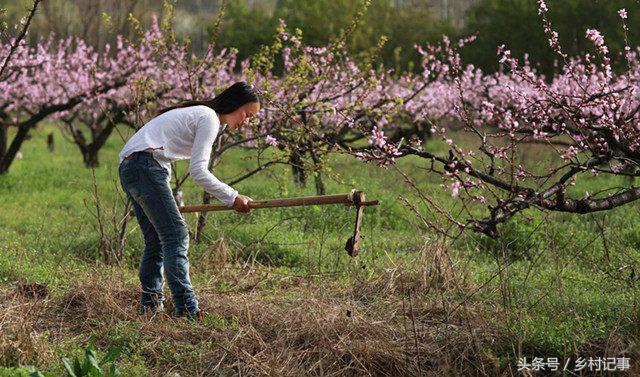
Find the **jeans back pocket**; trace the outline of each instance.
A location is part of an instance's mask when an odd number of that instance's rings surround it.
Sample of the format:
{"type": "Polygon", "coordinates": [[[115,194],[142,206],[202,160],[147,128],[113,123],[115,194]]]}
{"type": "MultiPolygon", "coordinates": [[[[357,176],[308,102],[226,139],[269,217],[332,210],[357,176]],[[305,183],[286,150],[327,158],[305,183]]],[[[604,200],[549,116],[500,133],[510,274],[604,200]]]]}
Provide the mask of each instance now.
{"type": "Polygon", "coordinates": [[[129,160],[125,160],[120,164],[119,170],[120,180],[123,186],[126,186],[133,183],[137,182],[139,179],[138,169],[136,168],[135,164],[131,163],[134,162],[129,160]]]}

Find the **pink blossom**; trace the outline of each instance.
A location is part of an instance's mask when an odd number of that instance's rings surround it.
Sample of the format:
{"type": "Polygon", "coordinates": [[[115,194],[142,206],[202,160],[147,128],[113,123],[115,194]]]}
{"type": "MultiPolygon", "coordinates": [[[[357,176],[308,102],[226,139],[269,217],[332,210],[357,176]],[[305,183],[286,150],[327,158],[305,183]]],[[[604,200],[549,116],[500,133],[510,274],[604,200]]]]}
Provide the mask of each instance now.
{"type": "Polygon", "coordinates": [[[268,145],[273,146],[277,146],[278,144],[277,139],[275,138],[270,135],[268,135],[267,137],[266,135],[265,141],[268,145]]]}
{"type": "Polygon", "coordinates": [[[369,140],[369,144],[372,145],[376,145],[377,147],[381,147],[385,146],[386,142],[386,138],[383,131],[379,130],[376,125],[372,131],[371,134],[371,139],[369,140]]]}
{"type": "Polygon", "coordinates": [[[548,12],[548,9],[546,4],[544,0],[538,0],[539,6],[538,10],[538,14],[543,14],[548,12]]]}
{"type": "Polygon", "coordinates": [[[451,185],[451,187],[450,188],[452,197],[458,197],[459,195],[459,189],[461,188],[462,184],[458,181],[454,181],[451,185]]]}
{"type": "Polygon", "coordinates": [[[626,163],[622,162],[615,165],[616,166],[611,167],[611,171],[618,173],[622,171],[627,165],[626,163]]]}
{"type": "Polygon", "coordinates": [[[597,47],[603,46],[604,44],[604,38],[600,32],[598,30],[594,29],[587,29],[585,34],[587,38],[591,40],[597,47]]]}
{"type": "Polygon", "coordinates": [[[627,19],[628,14],[625,8],[623,8],[618,11],[618,14],[622,20],[627,19]]]}
{"type": "Polygon", "coordinates": [[[284,63],[285,68],[286,70],[290,70],[293,66],[295,64],[291,61],[290,57],[291,53],[291,49],[289,47],[285,47],[282,51],[282,55],[284,63]]]}

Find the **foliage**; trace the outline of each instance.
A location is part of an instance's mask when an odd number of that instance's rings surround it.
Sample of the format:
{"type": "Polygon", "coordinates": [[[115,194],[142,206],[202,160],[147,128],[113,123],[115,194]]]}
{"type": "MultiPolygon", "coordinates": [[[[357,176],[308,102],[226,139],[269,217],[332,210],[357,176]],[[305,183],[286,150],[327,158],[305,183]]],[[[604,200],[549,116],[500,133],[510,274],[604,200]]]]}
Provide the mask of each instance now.
{"type": "MultiPolygon", "coordinates": [[[[238,49],[238,56],[240,60],[244,60],[250,57],[262,45],[266,45],[271,39],[277,25],[277,20],[272,17],[264,10],[259,8],[255,9],[250,9],[241,1],[230,1],[226,8],[221,26],[216,42],[217,46],[232,47],[238,49]]],[[[210,34],[214,32],[214,27],[212,25],[207,28],[210,34]]]]}
{"type": "MultiPolygon", "coordinates": [[[[447,152],[427,150],[420,139],[389,143],[385,132],[376,127],[362,130],[370,135],[376,148],[353,153],[366,161],[375,161],[384,166],[391,164],[398,158],[412,154],[433,162],[428,170],[441,176],[443,181],[442,187],[450,189],[451,195],[464,202],[462,216],[436,210],[459,229],[472,229],[497,238],[497,224],[506,222],[515,214],[530,208],[573,213],[586,213],[609,210],[640,198],[640,190],[628,184],[619,185],[617,179],[593,192],[578,184],[597,174],[634,177],[638,175],[638,126],[640,105],[636,95],[639,68],[638,51],[628,45],[627,10],[617,11],[620,27],[624,34],[625,68],[619,73],[614,72],[610,51],[601,33],[594,29],[587,29],[584,36],[593,43],[596,53],[571,58],[560,42],[559,35],[548,18],[549,10],[543,0],[539,0],[539,15],[549,46],[562,62],[560,72],[549,79],[536,71],[527,59],[516,59],[507,45],[498,47],[499,63],[504,65],[506,71],[488,75],[470,65],[464,66],[458,51],[469,39],[453,43],[445,37],[442,43],[421,48],[426,92],[437,96],[430,106],[420,106],[415,115],[430,119],[432,133],[438,136],[447,152]],[[533,143],[552,150],[556,156],[547,161],[527,161],[520,158],[533,143]],[[463,126],[475,143],[449,137],[451,130],[442,124],[449,118],[463,126]],[[433,117],[438,109],[454,109],[447,116],[433,117]],[[485,208],[485,216],[478,216],[478,208],[485,208]]],[[[443,230],[431,223],[433,230],[443,230]]]]}
{"type": "MultiPolygon", "coordinates": [[[[278,26],[278,20],[282,20],[293,30],[300,29],[305,37],[305,42],[311,46],[323,46],[339,36],[350,24],[364,2],[359,0],[320,0],[316,1],[304,0],[284,0],[278,1],[272,14],[259,7],[250,8],[242,1],[231,1],[226,13],[221,33],[218,41],[220,45],[238,48],[240,60],[248,57],[257,52],[260,45],[267,45],[278,26]]],[[[404,4],[391,0],[372,1],[361,20],[362,24],[348,41],[348,48],[357,56],[365,55],[377,46],[380,36],[385,35],[389,41],[379,52],[380,61],[398,71],[411,70],[418,64],[419,58],[413,47],[415,43],[425,43],[437,39],[442,33],[453,33],[452,27],[445,22],[436,20],[428,4],[424,2],[404,4]]]]}
{"type": "Polygon", "coordinates": [[[43,372],[32,366],[23,366],[16,368],[6,368],[0,367],[0,377],[54,377],[55,375],[51,373],[47,372],[43,372]]]}
{"type": "Polygon", "coordinates": [[[119,348],[112,348],[105,357],[98,361],[97,355],[95,351],[91,349],[87,349],[85,352],[84,360],[76,356],[72,361],[66,358],[63,359],[63,363],[66,371],[69,377],[115,377],[121,374],[117,366],[114,362],[118,357],[121,351],[119,348]],[[102,368],[108,368],[105,370],[102,368]]]}
{"type": "MultiPolygon", "coordinates": [[[[120,354],[120,348],[113,348],[98,362],[98,356],[94,350],[87,348],[85,351],[84,359],[80,357],[76,356],[71,360],[67,358],[62,358],[62,363],[67,376],[70,377],[113,377],[120,376],[121,372],[115,363],[120,354]]],[[[33,366],[20,366],[22,367],[8,369],[0,368],[0,377],[52,377],[56,374],[41,371],[33,366]]]]}
{"type": "MultiPolygon", "coordinates": [[[[450,187],[452,195],[487,208],[490,216],[478,219],[469,207],[465,224],[451,217],[458,227],[468,227],[495,237],[497,224],[507,221],[513,214],[535,205],[552,210],[582,213],[609,209],[635,199],[636,190],[620,190],[611,197],[585,192],[580,200],[567,188],[587,172],[633,176],[637,149],[634,124],[638,117],[633,87],[625,84],[636,80],[637,56],[627,43],[627,12],[621,19],[627,68],[619,74],[613,70],[611,53],[600,31],[587,28],[585,37],[593,42],[596,53],[570,59],[551,23],[543,1],[538,9],[551,49],[562,62],[562,72],[549,79],[535,70],[528,60],[518,61],[508,47],[500,46],[498,52],[508,71],[489,75],[462,63],[458,50],[475,38],[471,37],[454,44],[445,36],[441,44],[416,48],[422,57],[421,73],[406,73],[398,78],[389,70],[373,68],[387,41],[383,37],[360,65],[349,46],[363,25],[370,3],[364,1],[352,22],[324,47],[313,47],[299,29],[292,30],[282,21],[271,44],[262,47],[238,76],[232,72],[236,55],[223,51],[216,55],[212,45],[203,57],[189,57],[185,44],[181,48],[173,34],[171,5],[167,5],[166,18],[140,33],[140,44],[120,44],[115,58],[95,53],[81,41],[72,50],[69,39],[58,44],[58,61],[44,54],[54,47],[48,40],[37,51],[22,47],[11,67],[16,69],[29,60],[40,59],[43,66],[30,67],[22,80],[5,85],[5,125],[14,124],[20,131],[2,160],[6,170],[30,128],[46,115],[65,119],[72,129],[76,111],[94,121],[84,122],[92,128],[98,116],[115,126],[99,104],[108,98],[107,104],[122,101],[116,107],[126,116],[136,105],[169,103],[177,98],[199,98],[210,96],[221,83],[247,77],[257,88],[267,106],[243,140],[238,134],[226,139],[214,150],[217,157],[236,144],[251,147],[260,155],[268,146],[276,146],[283,152],[238,179],[247,178],[273,164],[288,163],[298,170],[312,166],[319,194],[325,190],[320,173],[324,169],[323,159],[330,153],[345,152],[386,166],[405,155],[415,155],[443,164],[444,170],[430,169],[443,176],[443,184],[450,187]],[[555,166],[546,172],[513,159],[510,153],[517,153],[525,142],[562,143],[555,166]],[[479,146],[468,148],[447,137],[447,130],[438,123],[454,120],[479,137],[479,146]],[[75,81],[76,95],[65,91],[66,99],[51,98],[61,85],[46,74],[55,69],[75,81]],[[437,134],[449,147],[449,156],[437,156],[421,147],[428,134],[437,134]],[[22,92],[42,93],[30,102],[19,100],[22,92]],[[141,81],[145,99],[139,104],[134,99],[139,89],[132,91],[141,81]],[[62,108],[48,113],[51,103],[62,103],[62,108]],[[357,143],[369,136],[368,147],[357,143]],[[501,190],[490,194],[487,185],[501,190]],[[414,123],[414,127],[404,127],[399,122],[414,123]],[[283,64],[279,75],[277,61],[283,64]]],[[[145,105],[135,116],[147,115],[151,109],[145,105]]]]}
{"type": "MultiPolygon", "coordinates": [[[[477,66],[488,72],[499,70],[499,65],[495,58],[496,46],[508,45],[513,56],[520,59],[527,55],[533,66],[539,71],[548,75],[557,71],[557,65],[553,63],[558,60],[558,56],[549,48],[537,13],[538,9],[536,2],[529,0],[483,0],[478,2],[468,14],[466,22],[465,34],[478,34],[477,40],[461,52],[464,60],[477,66]]],[[[640,3],[621,0],[609,1],[583,0],[552,1],[549,18],[559,35],[560,43],[569,55],[576,55],[593,50],[593,46],[584,34],[584,30],[592,28],[600,31],[607,38],[613,59],[619,63],[625,63],[618,54],[624,51],[624,36],[616,13],[618,9],[626,8],[629,13],[628,23],[631,29],[636,29],[640,22],[640,3]]],[[[640,37],[635,34],[629,36],[630,45],[637,45],[640,37]]]]}
{"type": "MultiPolygon", "coordinates": [[[[313,46],[300,28],[292,30],[283,20],[278,24],[275,37],[248,61],[242,61],[242,73],[234,73],[236,58],[234,51],[216,51],[212,44],[203,56],[188,55],[188,41],[178,42],[172,30],[173,14],[171,4],[166,4],[165,19],[139,31],[139,41],[121,41],[114,56],[96,53],[82,40],[43,41],[35,50],[21,44],[9,68],[21,79],[0,83],[5,90],[0,95],[5,140],[9,126],[18,128],[16,136],[0,161],[0,172],[6,172],[30,130],[46,117],[65,120],[79,145],[83,138],[72,128],[79,118],[92,130],[114,130],[111,107],[131,124],[139,124],[157,108],[187,98],[210,98],[225,83],[245,79],[254,84],[265,105],[257,121],[241,136],[238,132],[222,136],[213,153],[212,169],[223,153],[234,147],[253,148],[260,163],[232,182],[237,183],[275,164],[291,164],[300,185],[305,183],[304,170],[313,171],[318,194],[326,190],[321,174],[329,171],[324,162],[331,153],[347,153],[385,167],[406,156],[417,156],[433,163],[429,170],[441,177],[443,187],[466,204],[462,213],[455,216],[439,209],[440,214],[459,229],[471,229],[497,237],[497,224],[504,223],[515,214],[532,207],[575,213],[586,213],[610,209],[638,199],[640,192],[637,188],[612,184],[591,192],[574,185],[577,179],[593,174],[634,177],[638,174],[638,105],[634,89],[639,69],[638,54],[629,44],[628,11],[618,11],[623,38],[625,68],[616,73],[611,51],[600,31],[588,28],[583,35],[592,42],[595,52],[571,58],[552,23],[545,3],[540,0],[538,10],[548,44],[561,62],[561,71],[550,78],[538,72],[527,59],[517,59],[509,46],[498,46],[498,61],[505,69],[489,75],[471,65],[464,65],[459,51],[476,37],[470,37],[454,42],[445,36],[440,44],[417,45],[421,72],[399,73],[376,64],[388,40],[383,36],[361,60],[351,46],[366,23],[370,3],[365,0],[355,12],[354,18],[323,46],[313,46]],[[525,145],[545,144],[558,155],[547,165],[518,160],[525,145]],[[448,136],[448,124],[463,126],[476,141],[463,143],[448,136]],[[436,135],[443,143],[437,152],[423,148],[429,135],[436,135]],[[273,145],[281,151],[264,160],[265,151],[273,145]],[[53,72],[70,79],[63,85],[47,73],[53,72]],[[27,101],[20,93],[33,93],[27,101]]],[[[94,143],[101,147],[109,134],[102,133],[94,143]]],[[[323,9],[307,3],[311,16],[323,9]]]]}

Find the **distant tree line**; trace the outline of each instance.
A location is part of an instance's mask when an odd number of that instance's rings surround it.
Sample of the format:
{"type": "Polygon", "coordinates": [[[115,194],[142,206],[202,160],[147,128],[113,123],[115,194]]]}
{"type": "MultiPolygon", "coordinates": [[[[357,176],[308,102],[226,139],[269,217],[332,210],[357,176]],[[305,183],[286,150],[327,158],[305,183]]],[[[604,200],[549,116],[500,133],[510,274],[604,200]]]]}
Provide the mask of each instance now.
{"type": "MultiPolygon", "coordinates": [[[[240,59],[255,53],[260,45],[270,43],[280,19],[284,20],[291,29],[298,28],[302,30],[305,42],[311,45],[324,45],[348,26],[362,4],[363,0],[277,0],[273,13],[268,13],[259,8],[249,8],[244,1],[232,0],[228,4],[218,41],[221,45],[238,47],[240,59]]],[[[402,70],[413,70],[420,57],[414,48],[415,43],[422,44],[439,39],[442,34],[454,34],[455,30],[450,24],[437,18],[428,2],[422,1],[372,0],[359,25],[349,41],[351,50],[363,53],[375,48],[378,44],[381,35],[385,35],[388,39],[380,52],[380,57],[386,66],[402,70]]]]}
{"type": "MultiPolygon", "coordinates": [[[[532,63],[537,63],[541,72],[549,74],[554,70],[554,62],[558,57],[549,46],[538,13],[538,5],[536,0],[482,0],[468,12],[464,34],[477,33],[478,39],[461,51],[464,60],[490,72],[497,70],[496,47],[505,44],[515,58],[522,58],[526,51],[532,63]]],[[[604,36],[605,40],[611,51],[614,64],[620,65],[624,59],[619,54],[624,49],[624,34],[617,11],[623,8],[627,10],[629,17],[627,21],[630,31],[628,37],[630,46],[636,47],[640,39],[640,2],[635,0],[563,0],[548,2],[549,12],[548,16],[558,34],[563,49],[570,57],[586,52],[595,53],[593,45],[585,36],[585,30],[591,28],[599,30],[604,36]]]]}
{"type": "MultiPolygon", "coordinates": [[[[534,67],[547,74],[554,72],[556,56],[548,45],[537,12],[537,0],[459,0],[455,2],[456,12],[444,12],[446,2],[435,0],[372,0],[359,25],[349,40],[350,50],[363,56],[378,46],[380,36],[385,35],[388,39],[377,54],[385,66],[401,71],[416,71],[420,57],[413,45],[440,40],[443,33],[455,38],[477,33],[477,40],[462,51],[464,60],[488,72],[499,69],[496,53],[497,46],[505,44],[515,58],[523,58],[525,50],[534,67]]],[[[255,54],[260,46],[271,43],[281,18],[289,27],[302,29],[304,42],[313,45],[324,45],[348,26],[365,0],[176,0],[175,4],[176,14],[176,34],[191,37],[191,48],[199,52],[206,47],[214,31],[218,15],[225,4],[223,21],[216,35],[218,46],[237,48],[239,61],[255,54]]],[[[135,31],[128,15],[132,14],[147,27],[153,13],[163,17],[162,1],[132,0],[125,2],[114,0],[71,1],[49,0],[43,3],[34,20],[28,39],[34,45],[38,38],[54,32],[60,37],[74,35],[99,48],[107,42],[113,44],[117,34],[134,37],[135,31]]],[[[614,66],[620,66],[624,37],[616,11],[625,7],[629,15],[629,45],[636,46],[640,40],[635,30],[640,30],[640,2],[635,0],[562,0],[549,3],[549,17],[558,33],[565,51],[570,55],[593,51],[593,46],[585,39],[585,29],[590,28],[600,29],[611,49],[614,66]]],[[[4,18],[10,21],[19,19],[30,4],[29,0],[16,0],[2,5],[6,10],[4,18]]]]}

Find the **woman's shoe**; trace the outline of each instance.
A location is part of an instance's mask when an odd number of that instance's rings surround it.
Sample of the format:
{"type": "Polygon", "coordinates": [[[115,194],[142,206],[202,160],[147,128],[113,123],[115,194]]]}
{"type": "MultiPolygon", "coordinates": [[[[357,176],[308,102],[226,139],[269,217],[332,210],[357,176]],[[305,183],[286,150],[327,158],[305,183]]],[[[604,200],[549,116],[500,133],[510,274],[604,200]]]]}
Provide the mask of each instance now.
{"type": "Polygon", "coordinates": [[[162,306],[150,307],[152,306],[139,306],[138,309],[138,313],[141,315],[156,315],[170,317],[170,316],[167,312],[166,314],[164,307],[162,306]]]}

